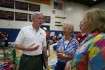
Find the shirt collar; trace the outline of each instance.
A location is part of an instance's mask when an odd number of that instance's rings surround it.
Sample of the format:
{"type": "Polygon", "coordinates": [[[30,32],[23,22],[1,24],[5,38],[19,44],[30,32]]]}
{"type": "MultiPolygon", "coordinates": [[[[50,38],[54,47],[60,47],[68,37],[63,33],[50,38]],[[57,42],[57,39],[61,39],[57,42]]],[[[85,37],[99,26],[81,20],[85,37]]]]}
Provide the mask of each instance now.
{"type": "Polygon", "coordinates": [[[99,32],[96,32],[92,33],[88,34],[88,35],[83,41],[81,44],[82,44],[86,42],[99,34],[101,33],[99,32]]]}
{"type": "MultiPolygon", "coordinates": [[[[29,27],[29,28],[33,30],[35,30],[31,24],[29,27]]],[[[41,29],[40,27],[38,31],[41,31],[41,29]]]]}

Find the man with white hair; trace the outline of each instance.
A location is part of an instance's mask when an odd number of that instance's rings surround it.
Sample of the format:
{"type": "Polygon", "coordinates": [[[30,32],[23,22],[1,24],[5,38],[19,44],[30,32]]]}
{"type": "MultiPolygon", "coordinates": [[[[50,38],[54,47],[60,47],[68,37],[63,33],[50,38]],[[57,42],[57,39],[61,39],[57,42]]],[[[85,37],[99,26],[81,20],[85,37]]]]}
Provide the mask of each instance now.
{"type": "Polygon", "coordinates": [[[43,21],[43,14],[39,12],[36,12],[34,15],[33,13],[31,17],[32,21],[33,24],[29,26],[23,27],[20,31],[16,39],[15,43],[15,47],[18,49],[23,51],[22,57],[21,57],[20,61],[19,70],[43,70],[43,55],[41,54],[44,54],[45,58],[45,62],[47,66],[48,61],[46,47],[46,34],[44,30],[39,27],[42,25],[43,21]]]}

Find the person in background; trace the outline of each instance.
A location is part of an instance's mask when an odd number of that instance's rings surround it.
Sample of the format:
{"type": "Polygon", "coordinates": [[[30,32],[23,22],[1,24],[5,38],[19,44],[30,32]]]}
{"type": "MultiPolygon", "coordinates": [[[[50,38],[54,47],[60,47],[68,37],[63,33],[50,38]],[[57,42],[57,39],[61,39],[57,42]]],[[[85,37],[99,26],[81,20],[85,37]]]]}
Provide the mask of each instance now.
{"type": "Polygon", "coordinates": [[[52,37],[53,44],[57,43],[58,39],[59,40],[57,36],[55,34],[53,38],[52,37]]]}
{"type": "Polygon", "coordinates": [[[4,35],[5,47],[8,47],[8,34],[9,33],[5,32],[2,34],[4,35]]]}
{"type": "MultiPolygon", "coordinates": [[[[81,44],[77,51],[76,52],[74,59],[71,65],[72,69],[73,70],[105,70],[105,51],[104,53],[105,49],[105,11],[97,8],[93,8],[95,9],[91,9],[87,11],[86,12],[82,21],[82,27],[84,30],[88,35],[81,44]]],[[[69,66],[64,70],[70,70],[69,67],[69,66]]]]}
{"type": "Polygon", "coordinates": [[[59,41],[62,37],[62,35],[61,31],[58,35],[58,39],[59,41]]]}
{"type": "Polygon", "coordinates": [[[31,19],[32,17],[32,25],[24,27],[21,29],[16,39],[15,43],[15,47],[18,49],[23,51],[22,57],[21,57],[20,61],[19,70],[43,70],[43,61],[44,63],[43,59],[43,55],[41,54],[44,54],[45,59],[45,63],[47,67],[48,60],[46,46],[46,32],[42,29],[39,27],[42,25],[43,21],[43,14],[41,12],[37,12],[33,14],[32,13],[31,19]]]}
{"type": "Polygon", "coordinates": [[[64,35],[59,41],[56,48],[57,58],[58,62],[56,64],[56,70],[64,70],[66,63],[67,62],[70,60],[72,60],[74,56],[75,52],[79,45],[78,41],[74,38],[72,37],[71,36],[74,31],[74,26],[68,22],[65,22],[63,25],[63,35],[64,35]]]}
{"type": "Polygon", "coordinates": [[[54,52],[55,51],[57,46],[57,44],[59,40],[58,36],[54,35],[53,39],[52,37],[53,47],[54,52]]]}
{"type": "Polygon", "coordinates": [[[46,33],[46,37],[47,49],[47,55],[49,58],[50,54],[50,37],[49,32],[46,27],[43,27],[43,29],[44,29],[46,33]]]}
{"type": "Polygon", "coordinates": [[[75,35],[76,39],[79,43],[80,44],[87,36],[87,35],[82,28],[82,20],[80,23],[80,28],[81,32],[79,32],[79,33],[75,35]]]}

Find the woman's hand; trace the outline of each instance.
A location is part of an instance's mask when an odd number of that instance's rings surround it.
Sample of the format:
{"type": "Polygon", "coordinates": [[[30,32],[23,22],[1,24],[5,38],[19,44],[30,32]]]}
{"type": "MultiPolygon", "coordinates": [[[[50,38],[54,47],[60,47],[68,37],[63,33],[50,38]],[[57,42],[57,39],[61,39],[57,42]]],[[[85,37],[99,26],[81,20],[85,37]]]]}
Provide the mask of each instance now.
{"type": "Polygon", "coordinates": [[[60,58],[64,58],[64,55],[66,54],[58,53],[57,52],[57,56],[60,58]]]}

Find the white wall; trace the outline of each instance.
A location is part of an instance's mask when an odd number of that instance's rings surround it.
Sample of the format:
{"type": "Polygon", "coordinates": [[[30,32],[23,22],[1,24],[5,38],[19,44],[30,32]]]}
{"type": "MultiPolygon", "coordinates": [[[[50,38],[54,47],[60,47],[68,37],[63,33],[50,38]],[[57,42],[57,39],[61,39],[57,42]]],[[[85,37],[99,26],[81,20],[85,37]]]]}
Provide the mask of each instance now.
{"type": "MultiPolygon", "coordinates": [[[[51,1],[51,5],[47,5],[43,4],[30,2],[23,0],[18,0],[16,1],[21,1],[35,4],[39,4],[41,7],[40,11],[41,10],[42,13],[43,11],[44,15],[49,16],[51,16],[51,23],[50,24],[48,23],[44,23],[44,25],[49,25],[50,26],[50,30],[58,30],[56,31],[62,30],[62,27],[56,26],[55,25],[55,21],[61,21],[61,22],[65,21],[69,21],[74,24],[75,30],[76,31],[80,31],[79,26],[79,24],[83,16],[84,12],[90,8],[90,7],[85,6],[77,3],[71,2],[64,3],[60,0],[53,0],[51,1]],[[53,6],[53,1],[55,1],[60,2],[64,4],[64,9],[63,10],[59,10],[53,9],[54,5],[53,6]],[[55,18],[55,16],[59,16],[64,17],[66,16],[67,18],[62,20],[55,18]],[[53,11],[51,10],[55,10],[55,14],[51,12],[53,11]]],[[[17,21],[13,20],[15,21],[5,20],[1,20],[0,18],[0,28],[21,28],[25,26],[30,25],[33,23],[28,21],[27,22],[25,21],[17,21]]],[[[19,10],[14,9],[4,8],[0,7],[0,10],[3,10],[17,12],[30,13],[30,14],[34,13],[34,12],[19,10]]],[[[105,2],[100,4],[99,4],[91,8],[97,7],[103,9],[105,9],[105,2]]]]}
{"type": "MultiPolygon", "coordinates": [[[[13,21],[9,20],[1,20],[0,18],[0,28],[20,28],[31,24],[31,22],[27,22],[29,21],[25,22],[27,21],[17,21],[11,20],[13,21]]],[[[20,10],[13,9],[0,7],[0,10],[10,11],[15,12],[30,13],[31,14],[34,12],[20,10]]],[[[19,0],[22,1],[24,2],[24,0],[19,0]]]]}
{"type": "MultiPolygon", "coordinates": [[[[52,12],[53,9],[54,11],[53,6],[53,1],[58,1],[60,0],[53,0],[51,1],[51,5],[47,5],[38,3],[31,2],[23,0],[17,0],[15,1],[20,1],[34,4],[39,4],[41,8],[40,9],[40,10],[43,14],[47,16],[51,16],[51,23],[49,24],[50,23],[45,23],[42,25],[49,25],[50,26],[50,30],[61,30],[61,28],[60,27],[56,27],[55,24],[55,16],[57,15],[61,15],[59,16],[64,15],[64,10],[60,11],[62,10],[55,10],[56,12],[54,15],[52,12]]],[[[5,20],[1,20],[0,18],[0,28],[19,28],[19,29],[25,26],[33,24],[31,23],[33,22],[25,21],[17,21],[13,20],[15,21],[5,20]]],[[[17,12],[27,13],[31,14],[35,12],[26,11],[14,9],[6,8],[0,7],[0,10],[10,11],[17,12]]],[[[61,2],[63,3],[64,2],[60,1],[61,2]]]]}
{"type": "Polygon", "coordinates": [[[72,23],[73,25],[74,23],[74,27],[75,31],[80,31],[79,26],[79,24],[82,19],[84,12],[90,8],[88,7],[77,3],[71,2],[67,2],[69,3],[65,3],[65,14],[67,18],[66,20],[72,23]]]}
{"type": "Polygon", "coordinates": [[[67,18],[66,20],[69,21],[74,24],[75,30],[76,31],[80,31],[79,26],[79,24],[81,20],[83,17],[84,12],[89,9],[94,8],[99,8],[105,10],[105,2],[99,4],[92,7],[85,6],[77,3],[72,2],[68,3],[70,2],[66,3],[65,4],[65,12],[64,12],[67,18]]]}
{"type": "Polygon", "coordinates": [[[64,6],[64,2],[59,0],[51,0],[51,5],[50,6],[46,5],[49,7],[41,6],[43,7],[42,10],[43,12],[47,12],[45,13],[51,16],[50,31],[51,30],[55,30],[59,31],[60,30],[61,32],[62,28],[62,27],[55,26],[56,22],[55,24],[55,21],[59,21],[61,20],[54,17],[57,16],[64,16],[65,15],[64,12],[64,7],[63,10],[59,10],[55,9],[54,8],[54,2],[59,2],[63,4],[64,6]],[[55,12],[55,14],[52,12],[54,9],[55,12]],[[46,7],[46,11],[45,9],[46,7]],[[50,13],[49,14],[49,12],[50,12],[50,13]]]}

